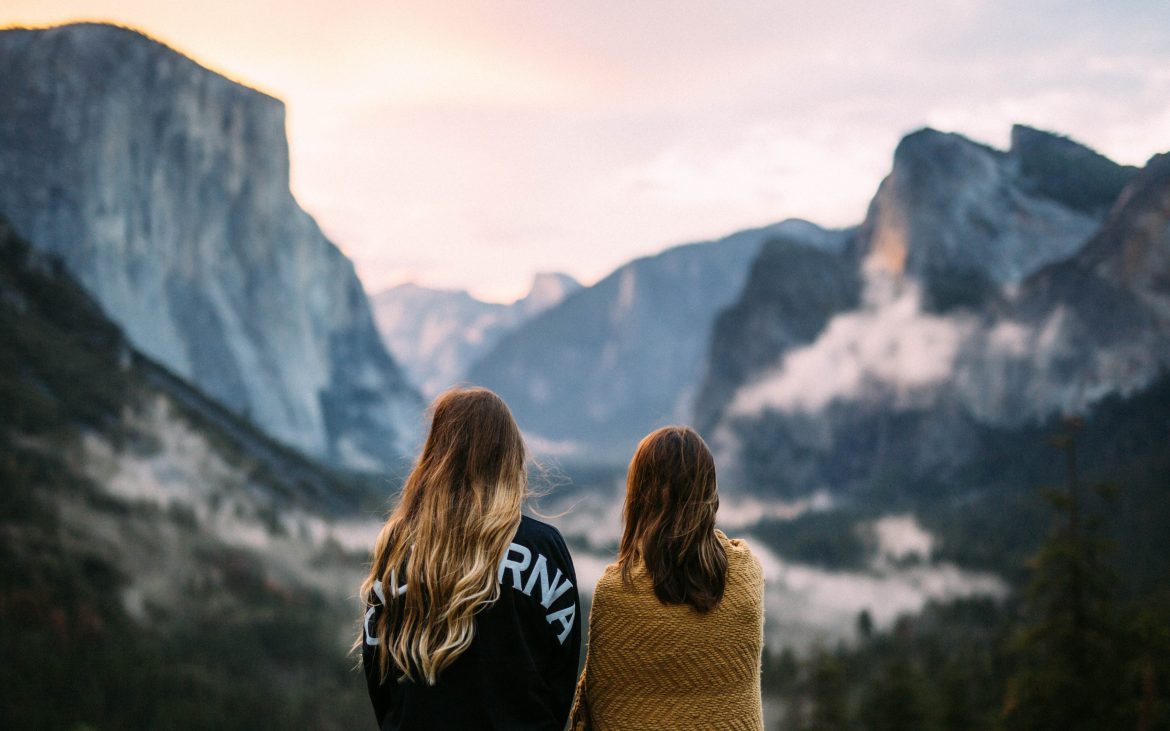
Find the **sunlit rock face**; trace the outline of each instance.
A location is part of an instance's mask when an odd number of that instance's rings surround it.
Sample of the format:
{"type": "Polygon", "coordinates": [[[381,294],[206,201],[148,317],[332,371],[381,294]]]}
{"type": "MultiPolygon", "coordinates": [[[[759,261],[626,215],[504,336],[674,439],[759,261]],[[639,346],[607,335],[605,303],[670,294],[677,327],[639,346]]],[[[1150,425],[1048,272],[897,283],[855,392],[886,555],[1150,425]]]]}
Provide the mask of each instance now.
{"type": "Polygon", "coordinates": [[[328,240],[290,194],[284,106],[280,101],[231,81],[136,32],[107,25],[81,24],[45,30],[0,31],[0,204],[19,233],[42,248],[57,254],[138,347],[284,442],[342,465],[374,469],[393,464],[414,439],[421,402],[381,343],[352,263],[328,240]]]}
{"type": "Polygon", "coordinates": [[[863,224],[840,256],[819,262],[818,274],[784,260],[794,252],[764,249],[738,301],[716,322],[708,381],[699,404],[729,484],[793,494],[842,489],[879,480],[948,480],[1008,430],[1029,428],[1063,413],[1087,413],[1105,396],[1132,394],[1149,385],[1170,363],[1170,164],[1160,155],[1139,172],[1119,166],[1067,139],[1025,128],[1014,129],[1012,150],[999,152],[956,136],[925,130],[905,138],[863,224]],[[826,286],[813,295],[792,296],[818,277],[826,286]],[[738,354],[739,367],[727,367],[727,352],[738,354]]]}
{"type": "MultiPolygon", "coordinates": [[[[897,147],[891,174],[882,182],[859,233],[857,245],[867,271],[916,278],[923,286],[926,306],[936,310],[972,302],[1006,284],[1017,283],[1046,264],[1072,256],[1096,228],[1102,213],[1089,197],[1078,206],[1051,196],[1063,191],[1062,185],[1074,190],[1097,182],[1098,166],[1077,159],[1076,150],[1086,158],[1096,154],[1070,141],[1026,128],[1016,128],[1013,149],[1002,152],[971,141],[961,136],[925,129],[906,136],[897,147]],[[1053,171],[1042,162],[1059,154],[1075,163],[1053,171]],[[1066,182],[1054,180],[1059,174],[1070,179],[1066,182]]],[[[1116,197],[1127,176],[1123,168],[1105,160],[1107,173],[1115,186],[1108,204],[1116,197]]]]}
{"type": "Polygon", "coordinates": [[[580,288],[580,284],[567,274],[541,272],[535,275],[529,294],[510,304],[484,302],[461,290],[432,289],[409,283],[393,287],[370,298],[376,322],[384,342],[415,384],[428,397],[433,397],[444,389],[461,381],[472,363],[487,352],[504,336],[538,314],[554,306],[580,288]]]}
{"type": "Polygon", "coordinates": [[[695,396],[701,382],[712,322],[719,311],[733,302],[745,280],[750,264],[763,242],[778,235],[821,242],[834,236],[804,221],[788,221],[772,226],[738,233],[721,240],[681,246],[624,265],[594,285],[573,294],[504,338],[468,372],[471,381],[493,388],[507,400],[535,451],[578,459],[619,462],[628,460],[638,439],[657,426],[692,420],[695,396]]]}

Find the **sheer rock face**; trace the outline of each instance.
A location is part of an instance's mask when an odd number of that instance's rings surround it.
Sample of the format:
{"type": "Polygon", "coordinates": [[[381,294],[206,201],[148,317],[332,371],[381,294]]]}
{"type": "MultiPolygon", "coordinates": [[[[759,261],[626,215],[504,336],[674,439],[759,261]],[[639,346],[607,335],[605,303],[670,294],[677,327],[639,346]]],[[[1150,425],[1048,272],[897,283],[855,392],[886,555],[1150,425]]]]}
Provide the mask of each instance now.
{"type": "MultiPolygon", "coordinates": [[[[1077,158],[1068,147],[1096,155],[1070,141],[1026,128],[1017,128],[1014,138],[1019,145],[1004,153],[955,135],[926,129],[907,135],[896,149],[892,171],[880,186],[856,241],[867,271],[915,278],[922,284],[927,307],[940,310],[975,300],[1004,285],[1017,283],[1044,266],[1073,255],[1098,226],[1100,213],[1087,203],[1077,207],[1062,199],[1065,187],[1077,190],[1101,177],[1097,164],[1077,158]],[[1073,162],[1053,172],[1045,163],[1059,153],[1073,162]]],[[[1107,170],[1117,181],[1126,178],[1124,169],[1106,160],[1107,170]]]]}
{"type": "Polygon", "coordinates": [[[82,24],[43,30],[0,31],[0,205],[21,235],[59,256],[139,348],[282,441],[342,465],[376,469],[392,464],[414,440],[421,401],[379,341],[364,293],[351,263],[325,236],[291,196],[283,103],[212,72],[168,48],[133,31],[108,25],[82,24]]]}
{"type": "Polygon", "coordinates": [[[1170,155],[1155,156],[1141,171],[1121,167],[1063,137],[1017,127],[1011,151],[999,152],[956,136],[927,130],[910,135],[898,148],[893,169],[842,256],[815,256],[778,244],[764,248],[737,303],[716,320],[707,382],[698,408],[730,485],[796,494],[822,489],[848,489],[886,479],[947,482],[1010,430],[1030,428],[1065,413],[1088,414],[1104,397],[1140,393],[1170,367],[1170,155]]]}

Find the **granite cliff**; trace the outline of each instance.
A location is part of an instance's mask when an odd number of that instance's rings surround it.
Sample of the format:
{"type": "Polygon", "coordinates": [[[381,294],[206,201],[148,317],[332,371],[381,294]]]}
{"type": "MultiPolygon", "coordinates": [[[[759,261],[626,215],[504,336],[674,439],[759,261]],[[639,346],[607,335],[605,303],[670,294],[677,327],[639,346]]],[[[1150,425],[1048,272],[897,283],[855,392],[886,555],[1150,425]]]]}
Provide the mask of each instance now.
{"type": "Polygon", "coordinates": [[[102,24],[78,24],[41,30],[12,29],[0,32],[0,206],[18,233],[40,248],[57,255],[140,350],[280,440],[335,464],[380,470],[395,464],[416,438],[421,402],[379,340],[365,295],[351,263],[326,237],[290,193],[284,106],[280,101],[221,76],[136,31],[102,24]]]}
{"type": "Polygon", "coordinates": [[[716,320],[706,383],[698,401],[700,424],[722,456],[729,484],[788,493],[856,488],[898,475],[907,480],[948,480],[980,460],[1005,431],[1032,428],[1062,414],[1089,414],[1103,398],[1133,395],[1150,386],[1170,365],[1167,295],[1170,208],[1166,156],[1157,156],[1141,171],[1117,165],[1069,139],[1017,126],[1009,151],[995,150],[953,134],[924,130],[908,135],[897,148],[891,172],[840,255],[814,258],[780,242],[763,249],[737,302],[716,320]]]}
{"type": "Polygon", "coordinates": [[[934,311],[969,303],[1005,285],[1017,283],[1046,264],[1070,258],[1090,236],[1132,172],[1067,139],[1019,126],[1013,130],[1013,148],[1002,152],[957,135],[924,128],[903,138],[895,151],[892,170],[879,187],[854,243],[867,271],[914,278],[923,285],[924,305],[934,311]]]}

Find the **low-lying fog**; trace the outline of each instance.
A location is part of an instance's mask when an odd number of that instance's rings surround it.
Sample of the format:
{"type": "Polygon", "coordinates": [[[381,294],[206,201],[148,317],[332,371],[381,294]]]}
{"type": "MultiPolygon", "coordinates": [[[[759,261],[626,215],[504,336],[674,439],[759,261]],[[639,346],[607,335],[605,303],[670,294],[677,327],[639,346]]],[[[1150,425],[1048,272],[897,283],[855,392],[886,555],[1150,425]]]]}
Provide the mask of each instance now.
{"type": "MultiPolygon", "coordinates": [[[[836,509],[829,494],[820,493],[798,501],[770,501],[755,497],[722,496],[716,524],[730,536],[746,540],[761,563],[766,576],[767,640],[773,651],[788,647],[801,651],[817,643],[830,644],[855,638],[859,612],[868,611],[877,629],[890,627],[900,614],[919,612],[929,600],[975,595],[1006,596],[1007,586],[998,576],[968,570],[933,558],[935,540],[910,514],[893,514],[852,524],[852,529],[865,535],[868,552],[862,569],[833,570],[785,559],[752,532],[764,522],[788,521],[811,511],[828,513],[836,509]]],[[[622,486],[616,483],[608,495],[605,489],[558,499],[553,494],[538,503],[537,509],[562,531],[571,547],[580,587],[587,596],[607,564],[614,559],[621,528],[622,486]]]]}
{"type": "MultiPolygon", "coordinates": [[[[973,572],[933,558],[935,539],[910,515],[894,514],[864,521],[850,519],[825,492],[801,500],[785,501],[722,494],[717,523],[731,537],[745,538],[764,568],[767,584],[767,639],[774,650],[788,646],[801,651],[817,641],[850,640],[855,634],[859,612],[868,610],[877,628],[887,627],[902,613],[919,611],[928,600],[976,594],[1003,596],[1007,586],[995,575],[973,572]],[[794,561],[764,539],[783,534],[788,523],[808,514],[839,515],[844,540],[864,535],[865,556],[844,571],[794,561]]],[[[211,530],[221,541],[266,556],[271,567],[328,593],[355,592],[365,567],[355,559],[367,556],[381,525],[381,516],[328,518],[270,504],[257,492],[241,488],[249,478],[216,458],[203,439],[167,414],[158,403],[141,416],[160,440],[160,448],[150,456],[117,453],[99,440],[86,440],[83,459],[89,474],[113,496],[131,503],[150,503],[173,512],[177,507],[189,511],[191,521],[211,530]],[[330,547],[345,558],[346,570],[313,559],[330,547]]],[[[574,481],[553,473],[535,479],[538,497],[531,501],[532,512],[560,528],[572,550],[581,592],[588,597],[606,565],[614,559],[621,529],[624,483],[612,470],[574,481]]],[[[141,604],[135,597],[151,588],[145,578],[127,591],[127,604],[141,604]]],[[[157,556],[150,564],[161,564],[143,575],[166,573],[157,556]]],[[[823,538],[834,544],[835,526],[823,538]]]]}

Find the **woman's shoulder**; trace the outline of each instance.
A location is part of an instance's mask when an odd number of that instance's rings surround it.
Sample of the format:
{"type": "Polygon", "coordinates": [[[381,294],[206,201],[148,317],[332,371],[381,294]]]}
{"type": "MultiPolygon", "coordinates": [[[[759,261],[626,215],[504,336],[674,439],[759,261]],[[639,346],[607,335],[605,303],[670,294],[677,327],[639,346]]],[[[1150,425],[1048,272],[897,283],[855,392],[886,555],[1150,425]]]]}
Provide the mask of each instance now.
{"type": "Polygon", "coordinates": [[[557,528],[550,524],[537,519],[526,514],[522,514],[520,522],[517,531],[518,535],[537,537],[553,540],[563,541],[561,534],[557,528]]]}
{"type": "Polygon", "coordinates": [[[599,603],[605,603],[608,598],[628,593],[632,588],[623,575],[621,565],[615,561],[605,567],[595,585],[592,600],[595,607],[599,603]]]}
{"type": "Polygon", "coordinates": [[[599,592],[614,589],[622,586],[623,580],[621,567],[619,563],[613,562],[606,566],[597,582],[596,589],[599,592]]]}
{"type": "Polygon", "coordinates": [[[763,572],[761,563],[756,555],[752,551],[749,544],[746,540],[737,538],[730,538],[722,531],[717,529],[716,533],[727,554],[729,574],[742,573],[749,580],[763,582],[763,572]]]}
{"type": "Polygon", "coordinates": [[[556,552],[568,555],[569,551],[563,537],[558,529],[549,524],[526,515],[522,515],[514,540],[516,542],[538,548],[547,547],[553,548],[556,552]]]}
{"type": "Polygon", "coordinates": [[[755,558],[751,550],[749,543],[744,539],[728,537],[722,530],[717,528],[715,531],[716,536],[729,554],[734,554],[746,557],[755,558]]]}

